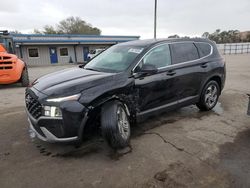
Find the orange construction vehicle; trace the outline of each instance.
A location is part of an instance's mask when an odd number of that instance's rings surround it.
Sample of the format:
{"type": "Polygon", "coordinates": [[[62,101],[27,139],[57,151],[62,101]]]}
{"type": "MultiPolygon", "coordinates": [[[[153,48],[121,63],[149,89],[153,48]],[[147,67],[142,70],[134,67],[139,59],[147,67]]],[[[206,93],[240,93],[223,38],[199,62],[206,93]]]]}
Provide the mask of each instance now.
{"type": "Polygon", "coordinates": [[[0,85],[3,84],[9,84],[19,82],[23,85],[21,86],[27,87],[29,84],[28,69],[26,64],[15,55],[14,56],[13,44],[12,39],[7,31],[0,31],[0,85]]]}

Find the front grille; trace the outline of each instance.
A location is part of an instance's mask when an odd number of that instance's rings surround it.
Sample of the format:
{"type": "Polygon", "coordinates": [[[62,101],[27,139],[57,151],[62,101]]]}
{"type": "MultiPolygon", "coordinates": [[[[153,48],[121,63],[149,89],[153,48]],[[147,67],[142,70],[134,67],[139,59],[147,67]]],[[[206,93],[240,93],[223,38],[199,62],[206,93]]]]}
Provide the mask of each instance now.
{"type": "Polygon", "coordinates": [[[12,58],[11,57],[5,56],[0,56],[0,70],[6,70],[13,69],[13,65],[12,67],[13,64],[12,61],[8,60],[12,58]]]}
{"type": "Polygon", "coordinates": [[[6,70],[14,68],[11,66],[3,66],[5,67],[0,67],[0,70],[6,70]]]}
{"type": "Polygon", "coordinates": [[[0,60],[7,60],[12,58],[8,56],[0,56],[0,60]]]}
{"type": "Polygon", "coordinates": [[[5,62],[0,62],[0,64],[12,64],[12,62],[10,61],[3,61],[5,62]]]}
{"type": "Polygon", "coordinates": [[[38,100],[33,97],[29,94],[26,94],[25,99],[26,107],[30,114],[36,119],[38,119],[42,114],[42,106],[38,101],[38,100]]]}

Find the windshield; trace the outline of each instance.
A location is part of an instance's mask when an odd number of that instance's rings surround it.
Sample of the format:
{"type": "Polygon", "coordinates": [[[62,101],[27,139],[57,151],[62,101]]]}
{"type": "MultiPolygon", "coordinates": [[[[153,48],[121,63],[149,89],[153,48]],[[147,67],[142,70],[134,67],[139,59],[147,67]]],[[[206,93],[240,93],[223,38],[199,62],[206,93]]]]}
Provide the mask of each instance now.
{"type": "Polygon", "coordinates": [[[111,47],[97,56],[88,63],[84,68],[87,69],[94,70],[102,72],[122,72],[126,70],[140,53],[142,52],[143,48],[140,47],[119,45],[116,45],[111,47]]]}

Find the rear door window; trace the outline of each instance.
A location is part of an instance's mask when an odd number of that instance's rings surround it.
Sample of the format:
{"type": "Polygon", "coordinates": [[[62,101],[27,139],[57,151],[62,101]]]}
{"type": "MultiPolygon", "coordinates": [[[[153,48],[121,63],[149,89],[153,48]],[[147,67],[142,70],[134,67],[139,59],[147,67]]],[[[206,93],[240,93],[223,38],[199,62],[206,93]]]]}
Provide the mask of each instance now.
{"type": "Polygon", "coordinates": [[[156,68],[161,68],[165,67],[169,65],[171,65],[171,59],[169,46],[168,44],[164,44],[154,48],[146,55],[145,56],[142,61],[144,65],[145,64],[152,64],[156,66],[156,68]]]}
{"type": "Polygon", "coordinates": [[[184,42],[182,43],[175,43],[171,44],[171,48],[173,56],[173,64],[176,64],[191,61],[199,59],[199,56],[197,48],[193,43],[189,42],[184,42]]]}
{"type": "Polygon", "coordinates": [[[199,42],[195,43],[195,44],[199,49],[200,54],[200,58],[207,56],[211,53],[211,45],[207,43],[197,43],[199,42]]]}

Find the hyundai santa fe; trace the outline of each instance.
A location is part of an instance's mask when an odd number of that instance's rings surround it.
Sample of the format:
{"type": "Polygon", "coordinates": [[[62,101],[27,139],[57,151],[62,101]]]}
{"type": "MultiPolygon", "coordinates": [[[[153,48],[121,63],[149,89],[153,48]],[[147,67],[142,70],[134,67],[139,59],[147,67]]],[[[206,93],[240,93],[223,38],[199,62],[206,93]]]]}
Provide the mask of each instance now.
{"type": "Polygon", "coordinates": [[[111,47],[91,60],[87,65],[74,68],[67,69],[44,76],[34,81],[32,85],[26,89],[25,99],[28,118],[31,133],[44,141],[51,142],[79,142],[85,138],[89,130],[99,131],[111,147],[116,149],[126,147],[129,143],[131,132],[131,125],[152,115],[189,105],[196,104],[199,109],[203,111],[211,110],[216,104],[224,86],[225,80],[225,63],[218,51],[215,43],[209,40],[196,38],[197,39],[173,39],[151,40],[141,40],[128,42],[115,45],[111,47]]]}

